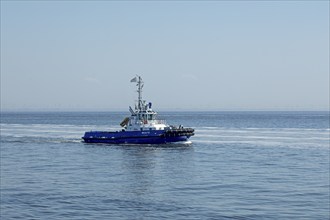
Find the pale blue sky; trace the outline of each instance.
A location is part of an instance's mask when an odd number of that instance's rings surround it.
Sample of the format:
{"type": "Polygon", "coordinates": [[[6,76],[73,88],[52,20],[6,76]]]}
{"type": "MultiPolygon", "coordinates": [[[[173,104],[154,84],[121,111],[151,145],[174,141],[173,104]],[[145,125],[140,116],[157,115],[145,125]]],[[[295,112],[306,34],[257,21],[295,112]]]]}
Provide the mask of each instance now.
{"type": "Polygon", "coordinates": [[[329,1],[323,1],[182,1],[157,2],[141,1],[69,1],[1,1],[1,110],[126,110],[136,99],[135,85],[128,81],[139,73],[145,81],[144,98],[153,102],[155,110],[329,110],[329,1]]]}

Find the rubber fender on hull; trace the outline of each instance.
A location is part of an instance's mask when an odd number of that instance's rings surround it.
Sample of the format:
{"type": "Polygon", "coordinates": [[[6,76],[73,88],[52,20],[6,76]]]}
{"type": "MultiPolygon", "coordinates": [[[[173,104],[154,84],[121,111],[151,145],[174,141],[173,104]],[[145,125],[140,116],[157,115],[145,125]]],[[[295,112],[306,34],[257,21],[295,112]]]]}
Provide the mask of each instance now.
{"type": "Polygon", "coordinates": [[[176,129],[166,130],[163,135],[165,137],[170,137],[185,136],[189,137],[194,135],[194,129],[190,128],[178,128],[180,129],[176,129]]]}

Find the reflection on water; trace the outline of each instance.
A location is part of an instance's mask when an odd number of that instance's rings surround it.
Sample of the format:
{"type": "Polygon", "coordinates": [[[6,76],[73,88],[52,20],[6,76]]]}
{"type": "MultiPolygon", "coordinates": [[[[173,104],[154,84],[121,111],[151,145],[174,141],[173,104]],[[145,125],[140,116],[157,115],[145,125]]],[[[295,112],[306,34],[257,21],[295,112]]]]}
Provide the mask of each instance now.
{"type": "Polygon", "coordinates": [[[120,146],[122,157],[121,166],[123,174],[123,183],[121,189],[124,193],[134,197],[145,196],[153,196],[160,187],[165,189],[173,181],[178,181],[176,180],[180,175],[180,179],[192,178],[186,176],[193,173],[193,147],[189,145],[165,145],[160,147],[148,146],[120,146]],[[187,170],[187,167],[192,170],[187,170]]]}

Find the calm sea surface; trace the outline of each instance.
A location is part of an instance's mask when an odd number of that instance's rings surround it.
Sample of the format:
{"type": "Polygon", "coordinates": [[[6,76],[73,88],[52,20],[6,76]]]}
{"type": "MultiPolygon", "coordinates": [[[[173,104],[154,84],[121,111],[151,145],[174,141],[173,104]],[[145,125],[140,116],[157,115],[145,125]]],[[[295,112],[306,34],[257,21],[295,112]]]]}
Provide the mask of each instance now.
{"type": "Polygon", "coordinates": [[[1,219],[168,219],[329,219],[329,112],[168,112],[160,113],[170,124],[196,128],[196,135],[191,138],[192,144],[153,146],[124,146],[100,144],[84,144],[80,139],[85,131],[96,130],[116,130],[126,113],[111,112],[107,113],[8,113],[1,113],[1,219]]]}

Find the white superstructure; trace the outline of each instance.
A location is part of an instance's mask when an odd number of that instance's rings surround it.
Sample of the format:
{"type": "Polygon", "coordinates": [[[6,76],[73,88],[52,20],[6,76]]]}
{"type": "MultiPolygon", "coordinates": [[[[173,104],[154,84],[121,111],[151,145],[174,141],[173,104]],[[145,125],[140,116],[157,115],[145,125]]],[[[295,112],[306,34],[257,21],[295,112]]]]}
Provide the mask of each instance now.
{"type": "Polygon", "coordinates": [[[152,106],[151,102],[147,103],[146,101],[142,99],[142,89],[144,85],[144,84],[141,77],[137,75],[137,76],[132,79],[131,82],[136,82],[137,89],[138,95],[138,99],[134,109],[134,111],[130,105],[129,110],[131,112],[131,116],[124,119],[120,125],[125,128],[125,130],[129,131],[146,130],[164,130],[171,127],[165,122],[167,121],[163,120],[158,120],[157,118],[157,114],[156,112],[152,110],[152,106]]]}

